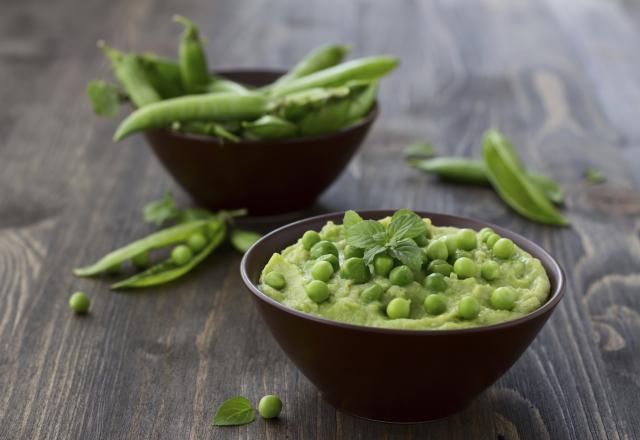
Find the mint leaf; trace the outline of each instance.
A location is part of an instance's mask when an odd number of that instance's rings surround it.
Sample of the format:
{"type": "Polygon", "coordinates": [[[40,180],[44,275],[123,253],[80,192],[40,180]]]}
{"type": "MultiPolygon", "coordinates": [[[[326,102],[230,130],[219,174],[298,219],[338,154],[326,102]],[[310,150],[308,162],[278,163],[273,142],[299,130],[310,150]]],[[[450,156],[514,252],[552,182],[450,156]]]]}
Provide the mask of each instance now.
{"type": "Polygon", "coordinates": [[[225,401],[218,409],[213,419],[212,424],[215,426],[232,426],[248,424],[255,419],[255,411],[250,402],[246,397],[236,396],[225,401]]]}
{"type": "Polygon", "coordinates": [[[100,80],[93,80],[88,83],[86,91],[93,107],[94,112],[98,115],[108,117],[112,117],[116,116],[120,109],[121,100],[120,99],[120,93],[117,87],[100,80]]]}
{"type": "Polygon", "coordinates": [[[588,182],[592,184],[596,184],[601,183],[606,181],[606,177],[602,171],[594,168],[587,168],[584,173],[585,177],[585,178],[588,182]]]}
{"type": "Polygon", "coordinates": [[[347,244],[360,248],[367,249],[371,248],[377,245],[384,245],[384,237],[385,230],[383,225],[377,221],[373,220],[363,220],[345,229],[347,244]]]}
{"type": "Polygon", "coordinates": [[[366,250],[363,257],[365,264],[370,264],[372,263],[375,256],[386,251],[387,247],[385,246],[375,246],[366,250]]]}
{"type": "Polygon", "coordinates": [[[398,210],[393,215],[387,232],[390,243],[397,242],[405,238],[412,238],[426,234],[427,227],[423,220],[418,215],[411,211],[407,210],[398,210]]]}
{"type": "Polygon", "coordinates": [[[166,192],[163,198],[149,203],[145,205],[143,213],[145,222],[154,224],[154,225],[159,226],[168,221],[177,219],[180,215],[180,211],[176,207],[172,194],[170,192],[166,192]]]}
{"type": "Polygon", "coordinates": [[[423,255],[422,251],[413,240],[409,238],[406,238],[398,241],[395,245],[391,246],[389,250],[392,257],[399,259],[403,263],[415,271],[419,270],[423,263],[423,255]]]}
{"type": "Polygon", "coordinates": [[[345,229],[350,227],[362,221],[363,220],[361,216],[354,211],[352,210],[348,210],[350,211],[346,211],[343,220],[343,225],[345,229]]]}

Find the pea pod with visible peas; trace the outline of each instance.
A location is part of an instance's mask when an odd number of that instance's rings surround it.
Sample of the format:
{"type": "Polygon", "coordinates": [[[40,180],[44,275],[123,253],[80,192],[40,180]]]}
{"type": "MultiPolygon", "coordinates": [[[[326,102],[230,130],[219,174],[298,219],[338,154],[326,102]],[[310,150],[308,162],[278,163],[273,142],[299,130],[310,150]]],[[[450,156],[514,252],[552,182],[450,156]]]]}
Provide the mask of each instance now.
{"type": "Polygon", "coordinates": [[[207,220],[197,220],[184,223],[159,231],[111,252],[92,265],[86,267],[73,269],[74,275],[82,277],[92,276],[106,272],[114,266],[118,266],[124,262],[148,251],[155,249],[162,248],[174,244],[186,241],[192,234],[201,232],[207,228],[210,223],[216,223],[220,220],[205,219],[207,220]]]}
{"type": "Polygon", "coordinates": [[[118,141],[133,133],[149,129],[166,127],[176,121],[180,122],[199,121],[211,121],[220,122],[232,120],[250,120],[258,118],[265,112],[267,105],[267,98],[258,94],[241,95],[226,93],[220,93],[178,97],[155,103],[139,109],[130,114],[119,126],[114,136],[114,141],[118,141]]]}
{"type": "Polygon", "coordinates": [[[495,130],[490,130],[485,135],[483,145],[483,155],[487,176],[501,198],[517,212],[527,218],[547,224],[562,226],[567,225],[568,221],[556,210],[539,187],[532,183],[514,152],[511,145],[507,139],[495,130]]]}
{"type": "Polygon", "coordinates": [[[184,26],[184,32],[179,47],[179,64],[182,81],[186,89],[190,93],[203,93],[210,81],[206,56],[198,30],[194,23],[185,17],[176,14],[173,19],[184,26]]]}
{"type": "Polygon", "coordinates": [[[195,254],[183,264],[179,264],[171,258],[144,271],[112,285],[112,289],[134,288],[147,287],[166,283],[182,276],[191,270],[196,266],[217,248],[225,237],[226,231],[226,225],[224,221],[220,219],[216,219],[208,222],[208,227],[210,240],[205,247],[195,254]]]}

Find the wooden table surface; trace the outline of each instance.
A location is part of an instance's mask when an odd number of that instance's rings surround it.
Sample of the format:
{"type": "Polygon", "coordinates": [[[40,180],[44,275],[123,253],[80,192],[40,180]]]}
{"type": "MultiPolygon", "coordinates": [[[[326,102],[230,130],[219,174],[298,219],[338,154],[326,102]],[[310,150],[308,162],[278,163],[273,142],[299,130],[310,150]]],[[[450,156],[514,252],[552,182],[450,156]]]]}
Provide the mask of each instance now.
{"type": "Polygon", "coordinates": [[[625,0],[450,0],[434,1],[332,0],[240,0],[228,1],[126,0],[2,1],[0,20],[0,409],[0,439],[232,438],[319,439],[435,438],[640,439],[640,123],[637,118],[640,107],[640,4],[625,0]],[[182,281],[160,288],[128,294],[109,292],[107,281],[72,278],[70,268],[96,259],[105,252],[153,230],[141,221],[141,206],[172,188],[181,204],[189,203],[138,136],[114,145],[110,140],[117,121],[95,118],[83,93],[86,82],[95,77],[109,78],[108,66],[94,44],[100,37],[117,47],[174,55],[180,28],[170,20],[176,11],[195,19],[209,39],[207,50],[214,67],[288,66],[313,47],[328,42],[351,42],[355,55],[387,53],[401,57],[402,67],[383,83],[380,95],[382,115],[354,162],[309,212],[372,208],[412,208],[472,216],[506,226],[542,244],[563,264],[569,279],[565,298],[536,340],[510,371],[462,413],[432,424],[390,425],[366,421],[335,411],[282,354],[255,310],[239,278],[239,254],[224,248],[182,281]],[[493,125],[510,136],[528,165],[556,177],[567,189],[566,211],[573,227],[559,230],[535,224],[514,215],[489,189],[442,184],[403,165],[400,152],[408,142],[427,138],[444,153],[478,156],[481,133],[493,125]],[[225,429],[209,426],[216,407],[226,398],[240,393],[255,401],[268,392],[280,394],[286,406],[278,421],[225,429]],[[74,316],[67,307],[68,296],[77,289],[87,292],[93,300],[91,313],[85,318],[74,316]],[[581,176],[587,165],[603,170],[609,181],[589,186],[581,176]]]}

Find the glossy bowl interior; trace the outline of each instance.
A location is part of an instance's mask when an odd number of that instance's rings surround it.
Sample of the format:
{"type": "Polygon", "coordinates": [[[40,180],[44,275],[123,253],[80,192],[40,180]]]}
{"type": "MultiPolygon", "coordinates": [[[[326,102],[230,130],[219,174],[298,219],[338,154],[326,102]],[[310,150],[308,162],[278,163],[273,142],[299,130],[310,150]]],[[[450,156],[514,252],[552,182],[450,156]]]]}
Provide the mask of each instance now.
{"type": "MultiPolygon", "coordinates": [[[[159,160],[176,181],[198,204],[213,210],[247,208],[250,215],[274,215],[303,209],[311,205],[316,199],[342,172],[361,144],[378,114],[376,105],[361,122],[338,132],[301,138],[265,141],[243,141],[236,143],[222,143],[211,137],[178,133],[168,130],[145,131],[145,136],[159,160]]],[[[219,72],[222,76],[246,84],[258,86],[269,84],[284,72],[254,70],[219,72]]]]}
{"type": "MultiPolygon", "coordinates": [[[[481,392],[492,384],[509,369],[531,343],[564,294],[564,275],[560,266],[544,249],[522,236],[492,224],[456,216],[416,211],[419,215],[430,218],[434,224],[479,229],[489,226],[502,236],[510,238],[520,247],[541,261],[551,281],[551,296],[542,307],[522,318],[494,325],[461,330],[403,330],[374,328],[336,322],[290,309],[262,293],[257,286],[261,272],[271,255],[296,242],[307,229],[319,230],[327,221],[342,222],[343,213],[326,214],[293,223],[276,230],[262,238],[245,255],[241,264],[241,275],[261,315],[279,345],[305,376],[319,389],[326,400],[337,408],[368,419],[401,423],[422,422],[446,417],[464,408],[481,392]]],[[[364,218],[379,219],[392,214],[391,209],[359,212],[364,218]]]]}

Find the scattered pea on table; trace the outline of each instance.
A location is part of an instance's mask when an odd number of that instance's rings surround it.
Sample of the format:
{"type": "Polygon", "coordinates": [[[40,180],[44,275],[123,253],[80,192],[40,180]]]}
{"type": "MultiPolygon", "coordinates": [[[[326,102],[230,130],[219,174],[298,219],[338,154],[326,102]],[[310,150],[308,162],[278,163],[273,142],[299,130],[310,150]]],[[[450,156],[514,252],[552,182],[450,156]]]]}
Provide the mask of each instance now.
{"type": "Polygon", "coordinates": [[[71,310],[78,314],[83,314],[88,312],[90,305],[90,300],[84,292],[76,292],[69,298],[69,306],[71,310]]]}

